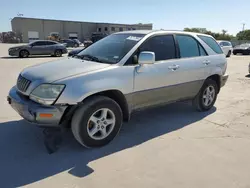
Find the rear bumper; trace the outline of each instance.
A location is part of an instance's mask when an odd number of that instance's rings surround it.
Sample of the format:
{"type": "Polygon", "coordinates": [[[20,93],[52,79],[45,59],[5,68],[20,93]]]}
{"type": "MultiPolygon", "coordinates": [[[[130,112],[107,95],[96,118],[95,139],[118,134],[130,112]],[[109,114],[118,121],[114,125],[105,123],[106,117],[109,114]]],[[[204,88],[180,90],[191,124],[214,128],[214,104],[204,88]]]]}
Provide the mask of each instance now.
{"type": "Polygon", "coordinates": [[[64,54],[68,53],[68,50],[67,49],[63,49],[62,52],[64,54]]]}
{"type": "Polygon", "coordinates": [[[226,83],[228,79],[229,75],[228,74],[224,74],[226,75],[221,76],[221,80],[220,84],[221,82],[221,87],[223,87],[226,83]]]}
{"type": "Polygon", "coordinates": [[[27,97],[23,96],[19,94],[15,86],[10,90],[8,98],[7,99],[12,108],[22,117],[29,122],[37,124],[39,126],[56,127],[60,125],[60,122],[67,107],[68,106],[46,106],[36,103],[32,101],[27,97]],[[52,114],[52,116],[50,117],[41,117],[41,114],[52,114]]]}

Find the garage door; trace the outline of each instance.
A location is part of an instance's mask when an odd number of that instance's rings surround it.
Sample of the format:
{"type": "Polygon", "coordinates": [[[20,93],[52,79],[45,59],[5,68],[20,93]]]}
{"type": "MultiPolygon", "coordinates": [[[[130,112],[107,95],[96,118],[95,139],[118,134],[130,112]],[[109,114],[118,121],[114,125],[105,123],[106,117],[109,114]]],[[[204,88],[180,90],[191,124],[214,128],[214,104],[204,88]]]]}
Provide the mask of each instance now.
{"type": "Polygon", "coordinates": [[[31,42],[35,40],[39,40],[39,32],[33,31],[28,31],[28,38],[29,42],[31,42]]]}
{"type": "Polygon", "coordinates": [[[78,38],[78,34],[76,33],[69,33],[69,39],[77,39],[78,38]]]}

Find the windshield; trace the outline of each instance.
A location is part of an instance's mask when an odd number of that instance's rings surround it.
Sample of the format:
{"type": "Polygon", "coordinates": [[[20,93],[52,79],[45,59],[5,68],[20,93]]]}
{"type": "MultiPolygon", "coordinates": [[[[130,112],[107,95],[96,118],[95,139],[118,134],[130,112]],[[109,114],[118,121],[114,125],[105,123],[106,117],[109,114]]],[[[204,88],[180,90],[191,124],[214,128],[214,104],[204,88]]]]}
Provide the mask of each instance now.
{"type": "Polygon", "coordinates": [[[76,57],[80,58],[83,57],[92,57],[92,59],[98,59],[98,62],[100,62],[112,64],[118,63],[137,43],[146,35],[143,34],[114,34],[106,37],[93,44],[78,54],[76,57]]]}

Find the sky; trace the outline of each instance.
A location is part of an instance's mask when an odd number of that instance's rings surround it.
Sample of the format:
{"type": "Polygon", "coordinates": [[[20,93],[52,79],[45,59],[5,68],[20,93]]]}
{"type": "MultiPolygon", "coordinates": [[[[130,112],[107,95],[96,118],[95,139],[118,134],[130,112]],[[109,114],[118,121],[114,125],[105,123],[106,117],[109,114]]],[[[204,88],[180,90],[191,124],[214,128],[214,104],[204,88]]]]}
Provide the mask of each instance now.
{"type": "Polygon", "coordinates": [[[223,29],[227,30],[229,34],[237,34],[243,27],[242,23],[245,23],[245,29],[250,28],[250,0],[244,0],[238,1],[232,0],[127,0],[123,1],[115,0],[74,0],[70,1],[62,0],[7,0],[9,1],[3,0],[0,4],[0,31],[11,31],[11,19],[20,13],[25,17],[40,18],[66,20],[79,21],[99,22],[122,23],[126,24],[141,23],[153,23],[153,29],[159,29],[182,30],[186,27],[193,27],[206,28],[214,32],[219,32],[223,29]]]}

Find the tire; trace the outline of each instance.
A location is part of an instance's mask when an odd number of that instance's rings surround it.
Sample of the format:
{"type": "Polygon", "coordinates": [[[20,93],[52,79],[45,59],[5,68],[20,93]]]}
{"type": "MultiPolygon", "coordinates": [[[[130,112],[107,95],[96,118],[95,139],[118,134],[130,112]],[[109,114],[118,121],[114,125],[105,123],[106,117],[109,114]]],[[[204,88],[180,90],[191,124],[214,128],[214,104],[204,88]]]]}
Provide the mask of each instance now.
{"type": "Polygon", "coordinates": [[[237,55],[237,53],[235,52],[232,53],[235,55],[237,55]]]}
{"type": "Polygon", "coordinates": [[[74,44],[75,49],[77,46],[78,48],[78,44],[74,44]]]}
{"type": "Polygon", "coordinates": [[[231,51],[230,49],[226,57],[229,58],[231,55],[231,51]]]}
{"type": "MultiPolygon", "coordinates": [[[[102,96],[95,96],[88,99],[77,109],[73,116],[71,124],[71,129],[75,138],[79,143],[85,147],[89,148],[100,147],[106,145],[114,139],[119,132],[122,125],[123,116],[122,111],[119,105],[115,101],[110,98],[102,96]],[[102,121],[101,116],[95,117],[94,118],[95,121],[99,121],[99,123],[93,123],[90,119],[95,115],[93,114],[99,113],[102,109],[106,109],[111,110],[106,114],[113,115],[115,120],[113,124],[107,126],[103,129],[101,122],[102,121]],[[103,134],[102,129],[109,134],[102,138],[103,134]],[[91,134],[93,130],[99,130],[95,134],[91,134]]],[[[106,120],[108,121],[108,117],[106,120]]]]}
{"type": "Polygon", "coordinates": [[[21,50],[19,53],[19,57],[23,58],[27,58],[29,56],[29,52],[26,50],[21,50]]]}
{"type": "Polygon", "coordinates": [[[196,110],[201,112],[210,110],[214,105],[215,101],[216,102],[218,91],[218,87],[217,83],[213,80],[211,79],[207,79],[204,83],[202,87],[199,92],[193,100],[193,105],[196,109],[196,110]],[[210,92],[212,87],[214,90],[214,94],[212,98],[214,98],[208,102],[206,106],[205,101],[206,99],[204,97],[208,88],[210,88],[210,92]]]}
{"type": "Polygon", "coordinates": [[[59,57],[63,56],[62,55],[62,51],[60,50],[55,50],[54,56],[59,57]]]}

